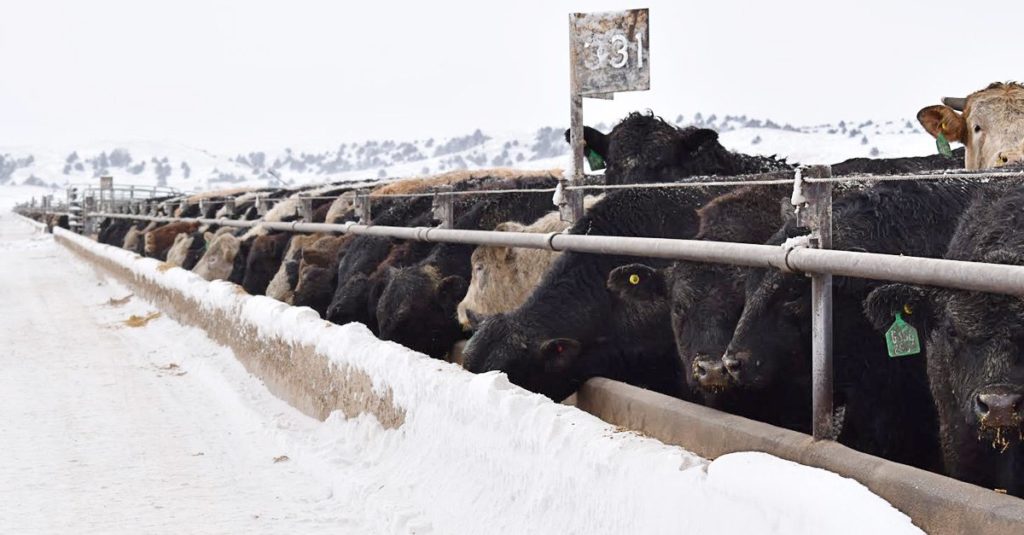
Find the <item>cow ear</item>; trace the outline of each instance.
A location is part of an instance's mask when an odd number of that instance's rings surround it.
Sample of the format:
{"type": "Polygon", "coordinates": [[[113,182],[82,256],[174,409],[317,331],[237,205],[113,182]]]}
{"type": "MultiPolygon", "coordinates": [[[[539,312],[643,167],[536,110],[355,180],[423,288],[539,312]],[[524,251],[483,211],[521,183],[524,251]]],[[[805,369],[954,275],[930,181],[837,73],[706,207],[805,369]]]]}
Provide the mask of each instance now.
{"type": "Polygon", "coordinates": [[[899,283],[880,286],[869,293],[863,304],[864,314],[877,330],[885,332],[893,322],[898,311],[906,321],[918,327],[932,320],[932,308],[928,290],[917,286],[899,283]]]}
{"type": "Polygon", "coordinates": [[[457,276],[450,276],[443,279],[439,285],[438,290],[438,295],[441,303],[447,308],[454,310],[457,305],[465,296],[468,290],[468,285],[464,278],[457,276]]]}
{"type": "Polygon", "coordinates": [[[962,115],[951,108],[943,105],[935,105],[921,109],[916,117],[927,132],[936,138],[942,133],[949,142],[965,142],[967,128],[966,123],[962,115]]]}
{"type": "MultiPolygon", "coordinates": [[[[588,148],[601,156],[601,158],[607,160],[609,143],[607,135],[595,129],[588,126],[584,126],[584,154],[588,148]]],[[[570,129],[566,129],[564,135],[566,143],[570,143],[570,129]]]]}
{"type": "Polygon", "coordinates": [[[555,339],[550,339],[542,343],[540,347],[540,355],[543,361],[545,369],[549,371],[563,372],[571,368],[578,360],[582,352],[580,343],[574,339],[568,338],[557,338],[555,339]]]}
{"type": "Polygon", "coordinates": [[[705,145],[711,142],[716,142],[718,138],[718,133],[713,130],[700,128],[698,129],[693,129],[688,132],[684,129],[684,134],[679,141],[681,155],[688,156],[698,150],[705,145]]]}
{"type": "Polygon", "coordinates": [[[666,297],[666,293],[663,272],[643,264],[630,264],[616,268],[609,274],[606,285],[610,291],[624,301],[650,301],[666,297]]]}

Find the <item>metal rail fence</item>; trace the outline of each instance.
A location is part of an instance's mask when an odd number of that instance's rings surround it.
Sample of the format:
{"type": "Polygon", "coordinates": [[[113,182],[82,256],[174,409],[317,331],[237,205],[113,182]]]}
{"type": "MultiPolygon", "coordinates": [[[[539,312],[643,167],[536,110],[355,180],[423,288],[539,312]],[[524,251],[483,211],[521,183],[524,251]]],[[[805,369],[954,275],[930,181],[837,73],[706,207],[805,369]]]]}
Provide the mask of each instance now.
{"type": "MultiPolygon", "coordinates": [[[[581,235],[562,233],[543,234],[452,229],[451,199],[457,195],[485,195],[514,190],[440,191],[399,195],[395,197],[435,197],[435,210],[442,222],[439,227],[400,227],[373,225],[369,218],[370,194],[357,195],[356,204],[364,215],[359,221],[340,224],[202,218],[185,218],[155,215],[158,207],[152,203],[146,216],[143,203],[119,203],[116,210],[86,213],[87,219],[112,218],[163,222],[186,221],[244,228],[261,226],[269,230],[310,233],[316,232],[367,235],[421,241],[516,247],[705,262],[778,269],[790,273],[804,273],[812,279],[812,392],[812,428],[815,439],[832,438],[832,276],[844,276],[1024,296],[1024,266],[1001,265],[830,249],[832,185],[841,181],[972,179],[979,181],[1024,178],[1020,171],[959,172],[885,176],[863,175],[832,177],[830,166],[812,166],[798,171],[745,176],[729,182],[715,176],[709,181],[614,186],[575,185],[570,188],[602,191],[632,187],[690,187],[794,184],[793,201],[800,223],[812,231],[805,243],[795,247],[674,239],[581,235]]],[[[299,196],[303,201],[298,214],[308,221],[311,211],[308,204],[314,198],[299,196]]],[[[555,193],[556,200],[561,186],[549,189],[523,189],[515,192],[555,193]]],[[[173,213],[180,202],[165,201],[164,212],[173,213]]],[[[261,204],[261,214],[266,213],[268,205],[261,204]]]]}

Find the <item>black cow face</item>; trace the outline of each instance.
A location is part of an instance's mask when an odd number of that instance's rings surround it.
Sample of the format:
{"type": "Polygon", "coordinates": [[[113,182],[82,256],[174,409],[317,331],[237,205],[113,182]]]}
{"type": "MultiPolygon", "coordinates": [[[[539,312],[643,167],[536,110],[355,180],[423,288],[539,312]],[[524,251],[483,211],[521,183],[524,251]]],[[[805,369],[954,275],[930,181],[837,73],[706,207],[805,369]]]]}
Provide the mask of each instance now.
{"type": "Polygon", "coordinates": [[[723,360],[726,370],[738,384],[752,388],[766,388],[779,382],[810,374],[806,371],[810,361],[810,283],[807,277],[765,270],[752,270],[747,277],[744,308],[723,360]]]}
{"type": "Polygon", "coordinates": [[[338,322],[327,316],[327,308],[335,289],[335,283],[337,275],[336,270],[313,265],[302,268],[293,295],[292,303],[296,306],[307,306],[312,308],[328,320],[338,322]]]}
{"type": "Polygon", "coordinates": [[[929,368],[933,381],[940,379],[937,374],[942,372],[953,397],[958,419],[966,423],[978,440],[991,445],[998,452],[1021,442],[1024,411],[1024,305],[1018,297],[962,292],[944,291],[939,294],[937,309],[941,311],[928,343],[929,368]]]}
{"type": "Polygon", "coordinates": [[[475,373],[496,370],[504,371],[511,382],[528,390],[545,395],[556,401],[564,399],[576,391],[582,382],[579,366],[583,349],[577,340],[570,338],[556,338],[539,341],[531,337],[524,336],[525,330],[506,314],[498,314],[488,318],[483,325],[487,327],[478,331],[464,348],[464,368],[475,373]]]}
{"type": "Polygon", "coordinates": [[[407,267],[392,271],[377,306],[377,320],[381,337],[437,358],[443,358],[462,334],[456,318],[456,308],[468,289],[468,285],[462,277],[452,276],[441,279],[431,267],[407,267]]]}
{"type": "Polygon", "coordinates": [[[360,322],[366,324],[372,331],[377,332],[376,325],[376,317],[371,318],[373,325],[371,325],[367,307],[367,302],[369,291],[368,277],[364,274],[360,273],[350,277],[336,290],[327,312],[327,319],[335,323],[342,324],[353,322],[360,322]]]}

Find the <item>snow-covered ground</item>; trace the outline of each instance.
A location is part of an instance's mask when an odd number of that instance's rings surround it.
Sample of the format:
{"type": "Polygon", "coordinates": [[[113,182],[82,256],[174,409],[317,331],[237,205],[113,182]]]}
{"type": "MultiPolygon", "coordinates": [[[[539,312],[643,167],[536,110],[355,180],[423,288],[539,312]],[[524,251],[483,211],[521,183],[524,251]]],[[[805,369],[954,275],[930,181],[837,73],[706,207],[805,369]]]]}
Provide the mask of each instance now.
{"type": "MultiPolygon", "coordinates": [[[[370,415],[347,420],[337,412],[323,423],[305,416],[273,396],[238,363],[230,351],[211,342],[203,332],[160,316],[141,322],[158,311],[118,283],[94,272],[40,231],[12,214],[0,212],[0,390],[0,533],[470,533],[913,533],[909,519],[854,481],[758,453],[728,454],[711,463],[680,449],[613,428],[591,416],[514,387],[500,374],[471,376],[459,370],[437,369],[429,359],[394,345],[372,342],[374,351],[389,351],[410,359],[409,371],[431,369],[434,376],[423,378],[419,399],[448,399],[452,391],[479,408],[479,421],[461,405],[451,409],[406,407],[406,420],[398,429],[385,429],[370,415]]],[[[365,329],[358,325],[338,328],[367,347],[365,329]]],[[[398,389],[396,403],[409,396],[398,389]]]]}
{"type": "MultiPolygon", "coordinates": [[[[0,146],[0,189],[15,186],[47,186],[60,200],[67,184],[97,184],[97,176],[112,175],[116,184],[142,186],[165,185],[189,192],[240,186],[295,186],[347,179],[413,177],[461,169],[512,167],[527,169],[566,168],[570,149],[564,140],[564,127],[548,127],[527,131],[475,131],[462,136],[408,140],[368,140],[303,147],[254,148],[238,152],[217,152],[179,142],[124,140],[60,146],[0,146]]],[[[694,115],[666,118],[681,126],[692,124],[720,131],[720,142],[731,150],[750,154],[777,155],[802,164],[832,164],[854,157],[892,157],[926,155],[935,151],[934,139],[922,132],[916,122],[904,119],[884,121],[839,121],[834,124],[795,127],[741,116],[694,115]]],[[[596,128],[608,132],[611,126],[597,123],[596,128]]]]}

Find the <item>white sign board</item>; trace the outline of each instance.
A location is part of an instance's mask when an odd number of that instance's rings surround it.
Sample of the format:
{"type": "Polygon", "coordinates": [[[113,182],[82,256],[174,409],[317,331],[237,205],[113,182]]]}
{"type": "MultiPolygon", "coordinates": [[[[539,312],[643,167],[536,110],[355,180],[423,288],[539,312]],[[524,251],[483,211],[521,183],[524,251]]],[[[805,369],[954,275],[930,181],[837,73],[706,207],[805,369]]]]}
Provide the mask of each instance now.
{"type": "Polygon", "coordinates": [[[625,11],[598,13],[577,13],[570,15],[570,35],[573,58],[573,74],[576,88],[581,96],[605,97],[610,93],[626,91],[641,91],[650,89],[650,45],[648,8],[625,11]]]}

